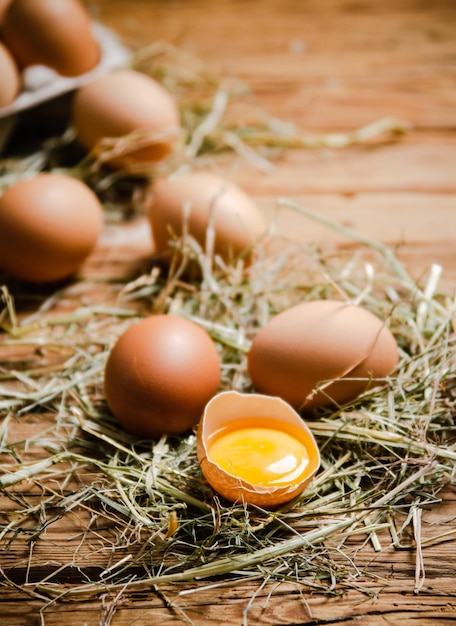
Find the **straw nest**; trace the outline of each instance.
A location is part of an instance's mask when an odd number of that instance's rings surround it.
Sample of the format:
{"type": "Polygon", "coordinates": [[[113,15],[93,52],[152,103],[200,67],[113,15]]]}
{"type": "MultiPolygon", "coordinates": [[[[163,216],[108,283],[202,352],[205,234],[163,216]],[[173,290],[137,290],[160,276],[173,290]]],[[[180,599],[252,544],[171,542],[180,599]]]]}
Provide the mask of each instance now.
{"type": "MultiPolygon", "coordinates": [[[[219,259],[212,259],[189,237],[179,242],[179,263],[168,271],[153,261],[136,276],[107,277],[97,268],[82,279],[51,292],[17,293],[3,285],[0,298],[0,395],[1,487],[5,506],[1,513],[1,550],[27,544],[31,550],[4,574],[4,584],[17,585],[38,598],[72,598],[145,588],[174,581],[259,579],[295,581],[312,589],[333,593],[342,585],[362,586],[355,554],[363,540],[382,550],[381,535],[400,548],[407,535],[420,556],[420,522],[422,509],[439,501],[439,491],[454,480],[456,453],[454,434],[455,380],[454,297],[438,292],[440,266],[432,266],[422,285],[417,284],[389,248],[324,219],[289,199],[277,199],[277,213],[290,210],[343,232],[351,245],[326,251],[310,243],[284,242],[272,236],[257,244],[255,263],[247,270],[241,262],[226,267],[219,259]],[[368,393],[348,406],[318,412],[309,424],[321,448],[322,468],[310,487],[296,500],[276,510],[223,503],[204,482],[196,458],[194,434],[152,442],[139,440],[118,429],[103,399],[103,372],[107,355],[116,338],[131,324],[150,312],[170,312],[192,319],[206,329],[217,343],[222,363],[222,389],[252,390],[244,360],[254,332],[277,312],[304,300],[336,296],[365,306],[388,323],[400,346],[400,364],[381,391],[368,393]],[[60,549],[61,562],[48,567],[39,581],[28,578],[38,549],[44,555],[53,528],[72,528],[73,534],[60,549]],[[198,262],[202,273],[198,280],[183,279],[186,262],[198,262]]],[[[196,167],[230,151],[266,171],[281,149],[330,147],[339,148],[406,130],[406,124],[384,119],[350,134],[315,137],[279,125],[257,110],[248,125],[233,124],[233,108],[242,106],[246,86],[216,80],[200,63],[167,46],[157,45],[137,53],[134,66],[161,80],[179,98],[184,122],[183,150],[166,167],[196,167]]],[[[111,172],[103,169],[103,149],[65,170],[87,181],[103,199],[110,220],[127,219],[152,172],[111,172]]],[[[39,152],[4,161],[1,182],[3,188],[27,172],[64,168],[59,158],[71,143],[71,135],[50,139],[39,152]]],[[[421,560],[417,557],[416,592],[425,581],[421,560]]]]}

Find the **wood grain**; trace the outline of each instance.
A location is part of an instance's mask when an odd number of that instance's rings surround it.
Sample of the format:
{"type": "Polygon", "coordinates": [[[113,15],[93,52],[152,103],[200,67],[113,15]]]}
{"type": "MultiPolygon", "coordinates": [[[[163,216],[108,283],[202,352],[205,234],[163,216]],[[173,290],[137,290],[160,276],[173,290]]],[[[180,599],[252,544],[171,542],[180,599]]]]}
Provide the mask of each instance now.
{"type": "MultiPolygon", "coordinates": [[[[382,137],[368,144],[341,149],[287,150],[272,155],[270,172],[262,172],[241,158],[220,159],[218,166],[256,198],[269,220],[274,216],[279,196],[289,198],[334,221],[394,246],[410,273],[420,281],[434,262],[443,265],[442,288],[454,293],[456,281],[456,5],[450,0],[423,1],[315,0],[304,2],[273,0],[201,0],[164,2],[159,0],[83,0],[92,16],[117,32],[129,47],[136,48],[164,40],[203,60],[211,71],[240,79],[250,87],[249,104],[311,133],[347,132],[386,116],[410,122],[412,128],[403,138],[382,137]]],[[[31,596],[14,586],[14,581],[37,580],[63,562],[71,564],[80,533],[87,527],[87,511],[76,510],[50,526],[42,542],[15,542],[0,554],[0,568],[9,572],[12,583],[1,588],[0,613],[7,626],[57,626],[63,623],[93,626],[130,626],[134,624],[259,625],[281,626],[323,624],[384,626],[394,624],[417,626],[445,625],[456,622],[456,496],[450,485],[438,503],[424,512],[423,535],[430,543],[424,547],[425,585],[415,596],[415,551],[393,549],[389,535],[381,536],[382,550],[376,553],[370,544],[350,543],[361,583],[370,595],[351,587],[327,595],[293,583],[283,583],[204,581],[145,588],[132,594],[52,603],[31,596]],[[448,531],[448,541],[431,540],[448,531]]],[[[127,225],[109,225],[98,248],[81,271],[84,281],[107,275],[114,280],[138,275],[149,257],[151,246],[147,223],[141,217],[127,225]]],[[[312,220],[303,220],[289,210],[281,210],[277,225],[278,234],[290,242],[303,240],[337,248],[357,247],[355,242],[312,220]]],[[[104,568],[109,562],[108,555],[88,553],[79,549],[75,565],[80,568],[104,568]]],[[[46,421],[25,416],[14,426],[17,439],[46,428],[46,421]]],[[[30,502],[39,502],[39,495],[30,483],[19,489],[30,502]]],[[[110,290],[99,292],[100,302],[113,296],[110,290]]],[[[68,569],[68,583],[76,581],[76,571],[68,569]]],[[[83,477],[88,484],[97,477],[90,471],[83,477]]],[[[4,514],[11,502],[1,498],[4,514]]],[[[24,310],[32,303],[23,301],[24,310]]]]}

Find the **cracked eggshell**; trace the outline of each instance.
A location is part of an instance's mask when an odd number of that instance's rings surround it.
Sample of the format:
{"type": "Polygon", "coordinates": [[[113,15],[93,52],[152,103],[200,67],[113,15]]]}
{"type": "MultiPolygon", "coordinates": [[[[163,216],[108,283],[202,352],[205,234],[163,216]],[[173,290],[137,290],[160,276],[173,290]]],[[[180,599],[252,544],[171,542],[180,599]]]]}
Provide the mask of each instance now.
{"type": "Polygon", "coordinates": [[[157,254],[172,255],[171,240],[180,238],[186,230],[199,244],[204,251],[211,247],[211,242],[206,239],[213,233],[213,251],[228,262],[243,254],[247,264],[251,259],[251,247],[265,234],[267,227],[264,217],[254,200],[236,185],[209,171],[194,171],[158,181],[153,187],[151,199],[148,209],[148,215],[157,254]]]}
{"type": "Polygon", "coordinates": [[[165,434],[175,435],[183,433],[197,423],[206,403],[217,391],[220,381],[220,364],[217,350],[214,343],[206,331],[192,321],[172,315],[161,314],[147,317],[129,327],[119,338],[111,350],[106,364],[104,385],[107,404],[120,425],[133,434],[148,438],[155,438],[165,434]]]}
{"type": "Polygon", "coordinates": [[[240,393],[236,391],[226,391],[218,394],[207,403],[198,426],[197,437],[197,455],[201,470],[207,481],[216,492],[231,502],[244,502],[266,507],[274,507],[288,502],[303,492],[313,479],[320,466],[320,453],[316,442],[308,426],[296,412],[281,398],[252,393],[240,393]],[[307,450],[308,462],[304,476],[298,483],[282,484],[278,486],[252,484],[228,472],[211,460],[208,450],[211,437],[217,432],[233,423],[239,423],[239,420],[245,420],[248,424],[249,419],[259,417],[266,428],[272,423],[276,429],[278,424],[283,432],[293,431],[293,436],[299,440],[307,450]]]}
{"type": "Polygon", "coordinates": [[[255,336],[248,354],[248,370],[254,387],[262,393],[280,396],[297,409],[309,410],[319,406],[335,404],[340,405],[353,400],[368,389],[384,383],[383,379],[391,373],[398,363],[398,348],[395,339],[383,321],[363,307],[332,300],[305,302],[284,311],[272,318],[255,336]]]}

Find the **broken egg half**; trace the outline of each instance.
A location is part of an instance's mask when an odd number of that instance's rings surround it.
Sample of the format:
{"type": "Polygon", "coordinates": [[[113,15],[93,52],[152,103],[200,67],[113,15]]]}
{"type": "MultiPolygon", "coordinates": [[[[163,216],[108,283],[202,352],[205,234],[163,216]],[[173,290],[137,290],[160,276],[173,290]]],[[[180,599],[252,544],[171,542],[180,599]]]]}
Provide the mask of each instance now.
{"type": "Polygon", "coordinates": [[[281,398],[227,390],[216,395],[208,402],[199,423],[197,435],[197,454],[201,470],[207,481],[216,492],[231,502],[250,503],[258,506],[273,507],[287,502],[303,492],[316,473],[320,465],[320,452],[311,431],[296,411],[281,398]]]}

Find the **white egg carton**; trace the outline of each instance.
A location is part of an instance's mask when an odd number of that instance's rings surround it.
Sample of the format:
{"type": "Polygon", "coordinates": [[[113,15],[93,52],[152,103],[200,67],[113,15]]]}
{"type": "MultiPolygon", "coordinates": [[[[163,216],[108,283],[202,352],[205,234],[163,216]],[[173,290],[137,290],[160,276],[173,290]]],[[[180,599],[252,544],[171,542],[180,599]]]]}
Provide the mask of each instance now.
{"type": "Polygon", "coordinates": [[[33,107],[44,103],[68,92],[72,91],[89,82],[97,76],[127,65],[130,59],[130,51],[122,44],[114,33],[109,29],[94,21],[92,25],[94,35],[100,45],[100,62],[90,71],[75,77],[63,77],[50,68],[40,65],[33,66],[25,69],[22,73],[22,89],[17,98],[10,104],[4,107],[0,107],[0,153],[3,148],[17,121],[19,114],[33,107]]]}

